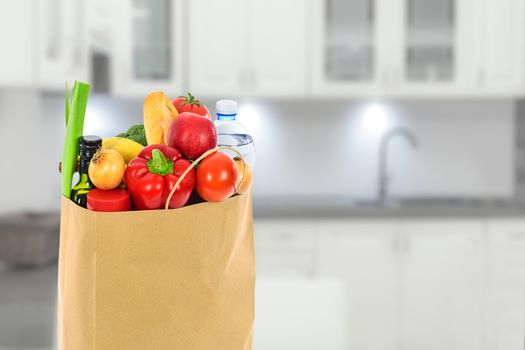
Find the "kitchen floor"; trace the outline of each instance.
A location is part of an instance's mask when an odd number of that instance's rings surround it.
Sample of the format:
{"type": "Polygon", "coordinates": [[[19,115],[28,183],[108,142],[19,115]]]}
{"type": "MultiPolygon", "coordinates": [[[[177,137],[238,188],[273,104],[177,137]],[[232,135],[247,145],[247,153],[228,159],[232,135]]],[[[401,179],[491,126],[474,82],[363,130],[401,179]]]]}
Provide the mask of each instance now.
{"type": "Polygon", "coordinates": [[[57,281],[57,266],[55,262],[46,266],[38,268],[16,269],[8,269],[0,266],[0,350],[56,350],[55,339],[55,320],[57,281]]]}

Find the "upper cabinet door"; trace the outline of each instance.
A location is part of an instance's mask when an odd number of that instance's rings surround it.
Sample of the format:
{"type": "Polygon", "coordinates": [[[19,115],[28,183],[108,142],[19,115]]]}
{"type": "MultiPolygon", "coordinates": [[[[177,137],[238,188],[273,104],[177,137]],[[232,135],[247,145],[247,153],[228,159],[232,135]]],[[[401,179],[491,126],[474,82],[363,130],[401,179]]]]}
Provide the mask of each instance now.
{"type": "Polygon", "coordinates": [[[17,1],[0,1],[0,44],[1,48],[0,59],[0,87],[34,87],[36,81],[35,60],[36,52],[35,48],[34,25],[36,20],[35,3],[33,0],[21,0],[17,1]]]}
{"type": "Polygon", "coordinates": [[[471,88],[475,69],[473,63],[475,58],[473,54],[475,46],[473,38],[475,34],[472,30],[474,22],[472,18],[476,5],[470,4],[468,0],[400,0],[399,10],[403,12],[398,18],[402,19],[399,46],[400,52],[395,55],[399,60],[392,72],[392,87],[412,94],[447,94],[464,92],[471,88]]]}
{"type": "Polygon", "coordinates": [[[488,92],[510,95],[518,93],[524,95],[524,69],[525,59],[524,54],[525,46],[523,42],[525,31],[524,25],[525,3],[520,0],[484,0],[482,8],[482,12],[479,17],[480,39],[480,50],[479,57],[481,61],[478,76],[479,85],[488,92]]]}
{"type": "Polygon", "coordinates": [[[189,53],[188,65],[190,73],[189,80],[189,90],[203,96],[225,96],[225,94],[238,95],[243,94],[247,89],[249,74],[247,63],[247,54],[246,45],[248,38],[246,30],[246,0],[224,0],[220,1],[200,0],[190,0],[189,5],[189,31],[187,46],[189,53]]]}
{"type": "Polygon", "coordinates": [[[86,19],[87,3],[81,0],[42,0],[37,3],[38,19],[38,49],[37,74],[39,87],[46,90],[64,90],[66,80],[72,85],[74,80],[89,82],[90,69],[88,45],[88,35],[86,19]]]}
{"type": "Polygon", "coordinates": [[[312,45],[311,49],[312,65],[312,90],[315,95],[352,95],[369,94],[380,90],[380,81],[384,76],[379,77],[379,68],[382,63],[380,58],[378,12],[380,5],[378,0],[313,0],[312,19],[312,45]]]}
{"type": "Polygon", "coordinates": [[[115,18],[115,30],[118,34],[115,43],[115,53],[112,68],[114,79],[113,92],[118,95],[132,95],[143,96],[153,90],[161,90],[167,93],[173,95],[181,92],[182,74],[182,41],[183,37],[182,12],[182,0],[120,0],[118,10],[122,14],[115,18]]]}
{"type": "Polygon", "coordinates": [[[258,95],[279,96],[302,96],[306,94],[307,58],[306,44],[307,40],[307,1],[301,0],[252,0],[249,4],[250,8],[248,15],[250,19],[249,29],[250,39],[248,43],[250,55],[250,71],[248,79],[250,93],[258,95]]]}

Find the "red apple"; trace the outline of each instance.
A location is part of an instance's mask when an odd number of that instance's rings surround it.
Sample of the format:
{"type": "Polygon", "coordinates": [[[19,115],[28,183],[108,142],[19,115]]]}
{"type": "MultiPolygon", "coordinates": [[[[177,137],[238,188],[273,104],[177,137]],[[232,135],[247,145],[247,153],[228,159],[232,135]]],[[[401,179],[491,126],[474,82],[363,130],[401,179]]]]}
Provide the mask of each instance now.
{"type": "Polygon", "coordinates": [[[205,152],[217,146],[217,133],[214,124],[209,118],[190,112],[186,112],[180,114],[171,124],[168,133],[168,142],[169,146],[179,149],[187,159],[195,160],[205,152]]]}

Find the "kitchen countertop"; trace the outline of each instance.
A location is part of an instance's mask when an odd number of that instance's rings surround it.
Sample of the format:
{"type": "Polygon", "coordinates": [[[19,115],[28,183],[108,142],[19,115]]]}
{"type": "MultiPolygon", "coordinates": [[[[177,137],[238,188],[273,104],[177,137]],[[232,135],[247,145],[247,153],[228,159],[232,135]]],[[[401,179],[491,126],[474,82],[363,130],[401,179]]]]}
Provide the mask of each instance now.
{"type": "MultiPolygon", "coordinates": [[[[488,200],[449,198],[424,198],[397,200],[390,200],[385,206],[370,200],[359,200],[334,197],[265,197],[254,195],[253,202],[254,217],[259,218],[391,218],[437,218],[444,217],[448,218],[459,217],[525,217],[525,202],[495,199],[488,200]]],[[[56,216],[56,220],[59,220],[59,212],[54,212],[48,216],[56,216]]],[[[12,215],[8,215],[11,221],[16,221],[17,217],[12,215]]],[[[19,222],[26,222],[24,219],[19,222]]]]}
{"type": "Polygon", "coordinates": [[[440,199],[434,198],[425,199],[391,200],[387,205],[381,205],[377,202],[325,197],[294,197],[282,198],[260,197],[254,196],[253,203],[255,218],[411,218],[470,217],[525,217],[525,204],[514,201],[493,199],[494,200],[464,199],[444,198],[440,199]]]}

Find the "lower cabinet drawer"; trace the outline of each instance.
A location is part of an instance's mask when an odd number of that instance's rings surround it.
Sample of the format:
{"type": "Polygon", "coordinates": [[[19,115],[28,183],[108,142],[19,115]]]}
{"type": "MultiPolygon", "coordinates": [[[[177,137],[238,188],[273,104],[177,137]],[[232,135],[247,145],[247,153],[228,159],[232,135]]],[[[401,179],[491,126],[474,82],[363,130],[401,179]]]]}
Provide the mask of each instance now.
{"type": "Polygon", "coordinates": [[[302,221],[300,222],[288,220],[268,220],[255,223],[255,241],[258,276],[265,277],[305,277],[312,276],[316,270],[318,255],[318,239],[315,224],[302,221]]]}

